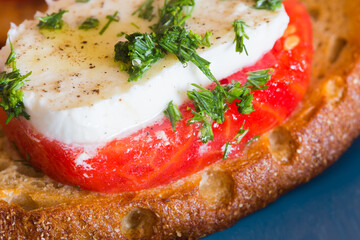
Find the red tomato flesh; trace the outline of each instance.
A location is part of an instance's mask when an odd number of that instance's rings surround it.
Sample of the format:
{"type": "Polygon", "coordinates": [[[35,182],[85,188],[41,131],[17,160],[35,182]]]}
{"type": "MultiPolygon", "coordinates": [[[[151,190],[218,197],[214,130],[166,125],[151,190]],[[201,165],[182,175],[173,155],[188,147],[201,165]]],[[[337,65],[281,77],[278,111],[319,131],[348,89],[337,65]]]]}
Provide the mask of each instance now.
{"type": "Polygon", "coordinates": [[[178,124],[174,133],[167,118],[161,123],[147,127],[125,138],[111,141],[104,146],[94,150],[94,156],[85,161],[88,167],[81,165],[76,165],[75,161],[85,150],[81,147],[69,145],[47,138],[28,125],[25,119],[12,119],[9,124],[5,125],[6,114],[1,110],[0,120],[9,140],[15,143],[22,154],[30,156],[29,160],[33,166],[59,182],[80,187],[89,190],[112,193],[145,189],[169,183],[199,171],[217,161],[222,159],[224,146],[227,142],[232,140],[244,122],[244,128],[250,130],[239,144],[233,146],[229,158],[235,158],[241,155],[246,142],[255,136],[261,135],[283,122],[294,110],[305,94],[310,79],[312,55],[312,31],[310,19],[303,5],[294,0],[288,0],[283,2],[290,17],[290,24],[283,37],[277,41],[273,49],[254,65],[238,72],[220,81],[225,84],[232,80],[246,82],[246,72],[268,68],[275,69],[268,89],[254,92],[254,112],[248,115],[240,115],[233,104],[226,114],[226,121],[222,124],[213,124],[214,140],[206,144],[202,143],[199,138],[199,124],[186,125],[192,114],[186,107],[193,107],[190,102],[183,104],[180,109],[184,117],[178,124]]]}

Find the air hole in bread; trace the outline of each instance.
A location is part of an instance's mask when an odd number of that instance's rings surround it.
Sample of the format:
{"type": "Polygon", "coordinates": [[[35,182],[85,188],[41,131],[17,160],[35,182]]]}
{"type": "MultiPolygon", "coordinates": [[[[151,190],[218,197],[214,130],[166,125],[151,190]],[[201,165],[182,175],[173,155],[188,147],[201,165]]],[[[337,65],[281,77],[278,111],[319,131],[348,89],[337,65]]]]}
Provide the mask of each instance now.
{"type": "Polygon", "coordinates": [[[24,210],[28,211],[36,209],[39,207],[37,203],[33,200],[31,196],[25,193],[21,193],[21,194],[15,196],[11,199],[10,203],[16,204],[23,208],[24,210]]]}
{"type": "Polygon", "coordinates": [[[126,238],[131,239],[146,239],[150,238],[153,234],[153,228],[156,222],[156,216],[151,210],[142,208],[135,208],[131,210],[124,217],[121,222],[121,232],[126,238]]]}
{"type": "Polygon", "coordinates": [[[234,188],[234,181],[232,177],[227,173],[223,171],[215,171],[212,170],[204,172],[204,173],[200,182],[199,187],[199,192],[201,197],[208,203],[210,207],[217,208],[222,206],[228,203],[232,199],[234,188]]]}
{"type": "Polygon", "coordinates": [[[285,128],[280,126],[274,129],[270,132],[268,136],[270,147],[270,151],[274,160],[275,160],[282,164],[290,163],[292,157],[293,157],[295,150],[295,143],[292,137],[290,132],[285,128]]]}
{"type": "Polygon", "coordinates": [[[344,94],[345,90],[345,85],[346,85],[345,81],[342,77],[338,76],[333,76],[326,82],[324,86],[323,91],[327,100],[327,102],[332,103],[338,103],[342,98],[344,94]]]}
{"type": "Polygon", "coordinates": [[[339,37],[334,40],[332,48],[330,54],[329,59],[330,63],[335,63],[338,59],[341,54],[341,53],[346,46],[347,44],[347,40],[343,38],[339,37]]]}

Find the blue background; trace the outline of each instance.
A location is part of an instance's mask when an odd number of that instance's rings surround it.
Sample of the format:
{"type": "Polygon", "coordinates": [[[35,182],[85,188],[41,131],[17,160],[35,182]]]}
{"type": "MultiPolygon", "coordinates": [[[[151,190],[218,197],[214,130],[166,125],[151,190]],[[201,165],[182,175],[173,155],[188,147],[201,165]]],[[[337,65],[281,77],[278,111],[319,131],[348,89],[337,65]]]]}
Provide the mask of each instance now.
{"type": "Polygon", "coordinates": [[[239,239],[243,240],[264,239],[318,240],[345,239],[360,239],[360,138],[358,138],[351,147],[335,164],[328,168],[325,172],[306,184],[295,189],[264,209],[257,212],[241,220],[233,227],[205,238],[204,240],[235,240],[239,239]]]}

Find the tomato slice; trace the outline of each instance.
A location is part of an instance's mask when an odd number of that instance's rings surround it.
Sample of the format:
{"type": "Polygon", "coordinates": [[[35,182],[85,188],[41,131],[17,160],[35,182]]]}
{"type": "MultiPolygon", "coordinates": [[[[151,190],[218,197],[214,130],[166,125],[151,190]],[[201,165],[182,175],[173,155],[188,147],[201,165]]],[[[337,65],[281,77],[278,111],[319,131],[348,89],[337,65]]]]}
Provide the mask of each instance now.
{"type": "Polygon", "coordinates": [[[94,149],[89,153],[82,147],[69,145],[47,138],[36,131],[23,119],[13,119],[8,125],[3,124],[6,118],[5,112],[1,111],[0,120],[9,139],[16,144],[22,154],[30,156],[29,162],[57,181],[90,190],[110,193],[140,190],[166,184],[184,177],[203,169],[213,163],[222,159],[225,142],[232,140],[242,125],[249,131],[238,145],[233,145],[229,158],[235,158],[241,155],[246,142],[255,136],[263,134],[284,121],[294,110],[303,97],[309,84],[312,56],[312,29],[310,19],[304,7],[295,0],[288,0],[283,2],[290,17],[290,24],[283,37],[277,41],[273,49],[255,64],[236,73],[221,81],[226,84],[232,80],[246,82],[246,72],[268,68],[275,69],[268,89],[254,92],[254,112],[248,115],[239,115],[234,103],[227,112],[223,124],[213,124],[214,140],[206,144],[202,143],[199,138],[198,124],[187,125],[188,120],[192,117],[192,113],[186,107],[193,107],[190,102],[185,103],[179,108],[185,118],[177,124],[177,132],[173,131],[169,120],[165,118],[163,122],[145,128],[125,138],[114,140],[101,147],[94,149]]]}

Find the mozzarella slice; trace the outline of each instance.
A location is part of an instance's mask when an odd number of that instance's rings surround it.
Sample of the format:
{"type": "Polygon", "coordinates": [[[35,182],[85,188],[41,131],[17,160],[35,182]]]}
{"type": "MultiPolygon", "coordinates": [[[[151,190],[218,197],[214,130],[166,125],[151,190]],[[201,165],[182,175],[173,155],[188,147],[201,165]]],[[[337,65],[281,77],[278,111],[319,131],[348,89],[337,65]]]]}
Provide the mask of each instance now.
{"type": "MultiPolygon", "coordinates": [[[[17,66],[24,73],[33,71],[24,89],[24,104],[31,117],[30,124],[46,137],[66,143],[87,144],[96,144],[123,137],[132,132],[163,117],[163,112],[170,100],[179,105],[187,99],[186,92],[192,88],[191,83],[207,86],[210,82],[203,73],[190,63],[185,67],[171,54],[155,64],[142,79],[136,82],[128,82],[128,74],[120,70],[119,63],[114,62],[114,45],[125,38],[116,36],[122,32],[128,33],[149,31],[149,27],[157,20],[150,22],[131,15],[145,0],[92,0],[87,3],[77,3],[73,0],[51,1],[49,2],[48,15],[63,8],[69,11],[62,16],[65,24],[62,30],[50,31],[39,31],[37,26],[38,20],[26,21],[18,26],[13,25],[9,34],[17,55],[17,66]],[[79,25],[90,16],[98,18],[100,22],[99,28],[86,31],[78,30],[79,25]],[[99,35],[100,28],[105,25],[107,15],[113,15],[115,11],[119,11],[119,22],[113,22],[103,35],[99,35]]],[[[245,67],[253,64],[272,48],[277,39],[281,37],[287,26],[289,19],[283,7],[275,11],[258,10],[253,8],[253,1],[229,0],[225,1],[213,0],[197,0],[193,15],[187,22],[186,27],[203,36],[208,31],[212,31],[211,47],[199,50],[199,55],[211,62],[210,69],[217,79],[223,78],[245,67]],[[240,54],[235,51],[233,23],[235,19],[243,19],[248,26],[245,30],[250,40],[245,40],[248,56],[244,53],[240,54]]],[[[4,64],[9,52],[9,44],[0,51],[0,66],[4,64]]],[[[158,8],[163,5],[163,0],[155,0],[155,4],[158,8]]],[[[39,12],[37,16],[44,16],[39,12]]]]}

